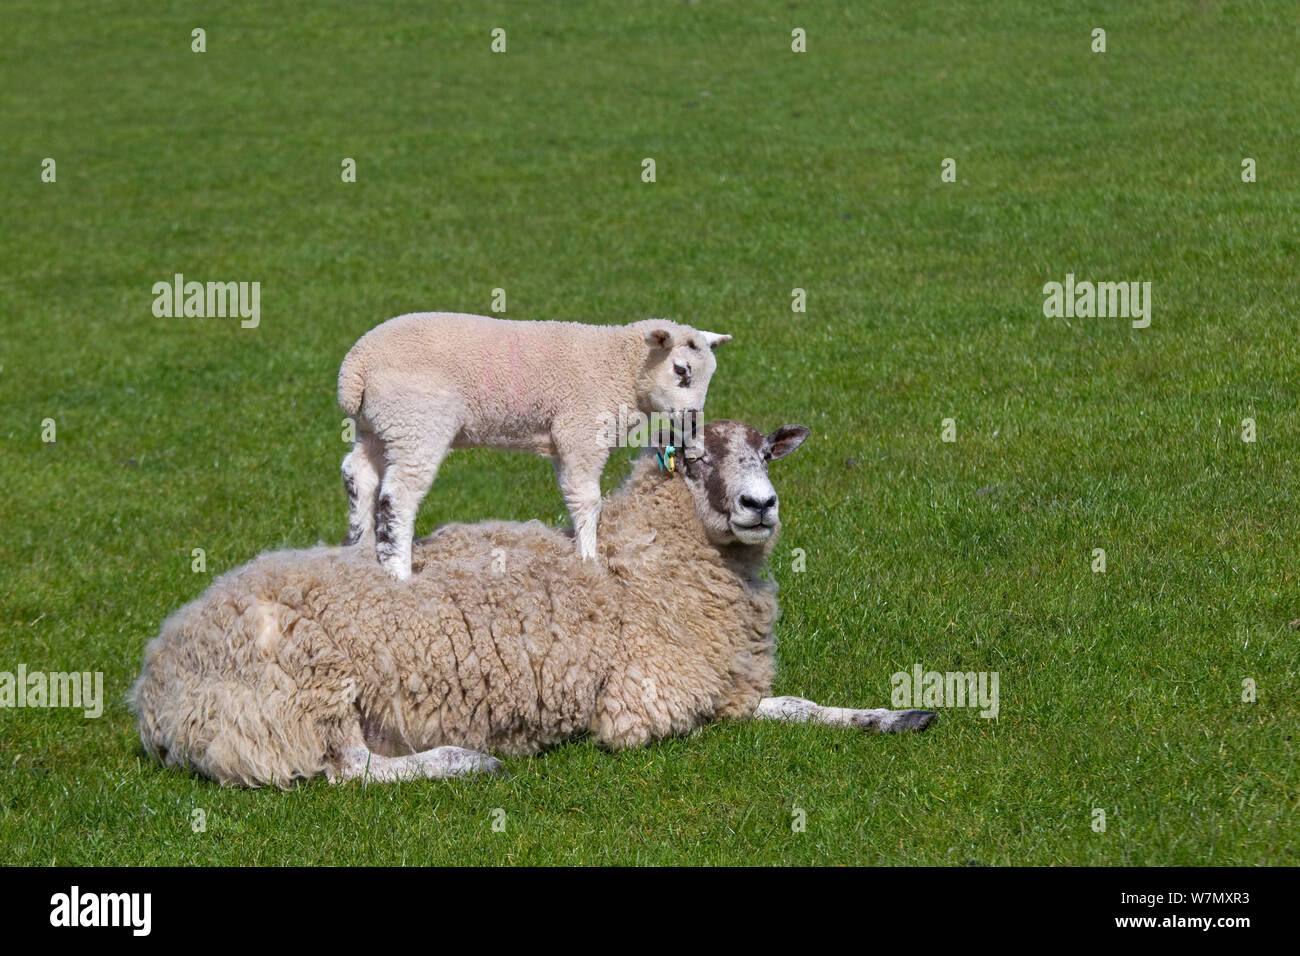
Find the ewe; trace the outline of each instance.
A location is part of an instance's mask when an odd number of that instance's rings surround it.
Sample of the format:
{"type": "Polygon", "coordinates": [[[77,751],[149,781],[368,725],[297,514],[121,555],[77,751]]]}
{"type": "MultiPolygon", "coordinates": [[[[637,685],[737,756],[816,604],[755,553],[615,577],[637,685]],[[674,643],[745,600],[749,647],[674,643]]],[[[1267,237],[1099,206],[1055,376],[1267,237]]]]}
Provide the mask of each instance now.
{"type": "Polygon", "coordinates": [[[384,781],[500,770],[500,762],[480,751],[522,755],[588,732],[609,748],[629,748],[726,718],[812,720],[876,731],[921,730],[935,715],[917,710],[827,708],[797,697],[767,698],[774,675],[773,628],[778,611],[773,584],[758,577],[778,531],[778,503],[766,466],[799,446],[809,431],[786,425],[766,437],[741,422],[717,421],[704,429],[698,457],[664,472],[646,455],[602,508],[599,561],[579,559],[565,533],[535,522],[446,525],[416,545],[414,578],[400,585],[355,549],[326,548],[268,553],[217,580],[204,595],[172,615],[149,646],[131,698],[145,750],[168,765],[189,768],[224,784],[288,786],[292,780],[323,773],[336,782],[361,777],[384,781]]]}
{"type": "Polygon", "coordinates": [[[339,405],[357,423],[357,441],[341,467],[349,500],[349,543],[373,543],[381,565],[399,581],[410,577],[412,540],[416,514],[449,448],[482,447],[530,451],[553,457],[557,479],[576,532],[581,557],[594,558],[600,498],[600,476],[611,446],[608,423],[626,419],[631,412],[693,416],[701,412],[716,363],[712,350],[731,338],[656,319],[620,326],[598,326],[567,322],[523,322],[452,313],[417,313],[390,319],[361,337],[342,362],[338,385],[339,405]]]}

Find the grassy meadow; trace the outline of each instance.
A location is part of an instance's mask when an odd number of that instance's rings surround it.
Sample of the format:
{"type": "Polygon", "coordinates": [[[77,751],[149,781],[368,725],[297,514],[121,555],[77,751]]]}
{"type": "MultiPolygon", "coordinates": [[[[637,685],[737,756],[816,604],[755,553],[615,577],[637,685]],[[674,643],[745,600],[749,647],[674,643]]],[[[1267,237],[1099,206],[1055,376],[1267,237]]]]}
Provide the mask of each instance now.
{"type": "MultiPolygon", "coordinates": [[[[1299,380],[1296,339],[1300,150],[1297,6],[1288,3],[784,2],[349,3],[189,5],[18,0],[7,5],[0,75],[0,671],[103,671],[106,705],[98,720],[69,709],[0,708],[0,844],[8,864],[1300,864],[1300,661],[1299,380]],[[312,781],[288,792],[226,790],[145,760],[123,697],[164,617],[264,549],[340,541],[346,532],[337,365],[359,334],[391,315],[424,309],[489,313],[495,288],[506,290],[506,317],[618,323],[659,315],[733,335],[709,392],[708,417],[811,427],[808,444],[772,468],[784,525],[771,570],[782,590],[777,691],[840,706],[887,707],[895,671],[998,671],[1000,717],[952,707],[923,735],[868,737],[817,727],[738,722],[616,756],[584,740],[508,764],[506,777],[365,787],[312,781]],[[186,279],[261,282],[260,320],[154,317],[152,285],[186,279]],[[1045,317],[1044,283],[1076,279],[1152,282],[1152,319],[1045,317]],[[806,30],[807,53],[791,51],[793,29],[806,30]]],[[[538,457],[466,450],[447,459],[416,527],[489,518],[567,520],[548,462],[538,457]]],[[[607,487],[625,474],[627,454],[611,457],[607,487]]]]}

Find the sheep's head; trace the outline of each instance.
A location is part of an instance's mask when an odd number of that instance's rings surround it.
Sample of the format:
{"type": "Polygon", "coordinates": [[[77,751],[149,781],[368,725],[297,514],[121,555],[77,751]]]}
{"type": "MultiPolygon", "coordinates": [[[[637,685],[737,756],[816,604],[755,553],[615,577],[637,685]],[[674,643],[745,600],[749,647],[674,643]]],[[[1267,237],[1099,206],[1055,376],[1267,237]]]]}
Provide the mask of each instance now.
{"type": "Polygon", "coordinates": [[[716,361],[713,352],[717,347],[731,340],[731,336],[697,330],[690,327],[660,320],[650,320],[635,324],[636,330],[643,335],[646,352],[638,374],[637,395],[643,412],[662,412],[684,417],[688,413],[699,413],[703,408],[709,383],[716,368],[716,361]]]}
{"type": "Polygon", "coordinates": [[[768,476],[768,463],[785,456],[800,446],[809,435],[809,429],[800,425],[786,425],[767,435],[744,423],[720,419],[704,427],[699,443],[682,452],[681,471],[694,499],[695,507],[710,540],[717,545],[741,544],[761,545],[772,539],[779,527],[777,494],[768,476]]]}

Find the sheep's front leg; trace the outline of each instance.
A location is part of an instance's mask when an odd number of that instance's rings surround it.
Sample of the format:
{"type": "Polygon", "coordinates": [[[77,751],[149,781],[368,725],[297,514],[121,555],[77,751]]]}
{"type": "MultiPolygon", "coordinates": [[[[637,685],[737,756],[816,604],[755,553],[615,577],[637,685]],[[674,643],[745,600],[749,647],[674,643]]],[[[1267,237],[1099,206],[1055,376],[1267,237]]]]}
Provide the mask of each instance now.
{"type": "Polygon", "coordinates": [[[341,783],[356,779],[377,782],[390,782],[415,779],[437,779],[481,773],[500,775],[503,771],[502,761],[473,750],[452,746],[444,746],[399,757],[388,757],[375,754],[364,746],[354,746],[345,750],[327,773],[332,783],[341,783]]]}
{"type": "Polygon", "coordinates": [[[557,455],[554,461],[556,477],[575,530],[575,538],[580,556],[585,560],[596,558],[597,529],[601,505],[600,477],[609,452],[605,449],[567,453],[557,444],[557,455]]]}
{"type": "Polygon", "coordinates": [[[807,699],[786,696],[762,699],[753,715],[755,719],[779,720],[789,722],[802,722],[813,721],[825,724],[882,733],[924,730],[938,716],[933,712],[920,710],[862,709],[855,709],[823,706],[807,699]]]}

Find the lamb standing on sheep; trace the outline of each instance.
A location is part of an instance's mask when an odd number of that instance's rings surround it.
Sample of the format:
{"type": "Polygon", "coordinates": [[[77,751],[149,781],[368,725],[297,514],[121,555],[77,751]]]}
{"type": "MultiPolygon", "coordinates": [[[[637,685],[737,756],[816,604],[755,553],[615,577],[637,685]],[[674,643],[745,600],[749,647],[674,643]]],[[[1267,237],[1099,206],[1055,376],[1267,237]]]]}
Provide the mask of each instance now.
{"type": "Polygon", "coordinates": [[[808,720],[878,731],[922,730],[935,715],[917,710],[831,708],[793,697],[767,698],[774,675],[773,628],[778,613],[774,584],[758,578],[778,529],[778,503],[766,466],[799,446],[809,432],[801,426],[784,426],[766,437],[744,423],[719,421],[704,429],[699,457],[662,472],[651,457],[640,458],[625,484],[608,497],[601,517],[600,561],[580,560],[563,533],[535,522],[446,525],[416,545],[416,576],[400,585],[354,549],[322,548],[266,554],[215,582],[206,594],[171,616],[149,646],[131,697],[144,748],[169,766],[190,767],[223,784],[288,786],[292,780],[324,773],[334,782],[363,777],[383,781],[500,770],[500,762],[480,751],[523,755],[587,732],[609,748],[629,748],[727,718],[808,720]]]}
{"type": "Polygon", "coordinates": [[[530,451],[553,457],[558,482],[574,526],[580,556],[594,558],[600,499],[600,477],[611,446],[610,422],[626,420],[630,412],[693,416],[701,412],[716,362],[711,351],[731,338],[661,320],[647,320],[624,326],[598,326],[567,322],[523,322],[452,313],[416,313],[393,318],[365,334],[346,355],[339,372],[339,405],[357,424],[356,443],[341,467],[349,500],[349,543],[373,543],[381,565],[399,581],[410,577],[415,515],[449,449],[477,446],[530,451]]]}

